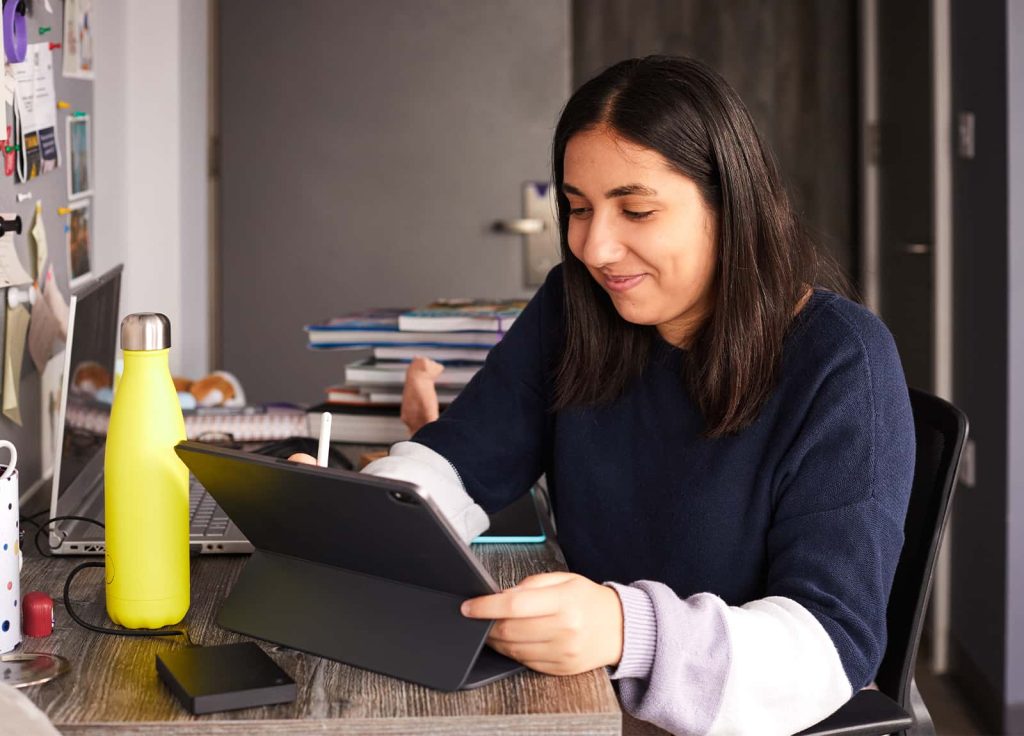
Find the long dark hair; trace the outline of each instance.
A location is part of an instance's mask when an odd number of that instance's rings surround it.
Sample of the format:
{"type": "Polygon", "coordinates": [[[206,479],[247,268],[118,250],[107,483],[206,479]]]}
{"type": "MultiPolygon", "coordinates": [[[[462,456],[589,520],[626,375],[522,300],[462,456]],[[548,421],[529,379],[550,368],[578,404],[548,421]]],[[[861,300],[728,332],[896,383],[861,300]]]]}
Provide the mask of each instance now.
{"type": "Polygon", "coordinates": [[[737,94],[721,77],[701,62],[686,58],[653,56],[619,62],[582,86],[570,97],[557,125],[553,148],[553,171],[557,197],[565,289],[566,343],[556,374],[554,409],[603,404],[616,399],[645,368],[657,333],[655,327],[632,324],[621,318],[602,289],[568,247],[569,204],[564,192],[564,154],[569,140],[578,133],[604,125],[626,140],[661,154],[674,169],[694,182],[718,221],[712,308],[688,345],[682,378],[704,416],[706,436],[717,437],[737,432],[753,423],[776,383],[784,341],[795,309],[809,284],[822,283],[842,289],[842,279],[830,261],[821,257],[793,211],[774,162],[737,94]]]}

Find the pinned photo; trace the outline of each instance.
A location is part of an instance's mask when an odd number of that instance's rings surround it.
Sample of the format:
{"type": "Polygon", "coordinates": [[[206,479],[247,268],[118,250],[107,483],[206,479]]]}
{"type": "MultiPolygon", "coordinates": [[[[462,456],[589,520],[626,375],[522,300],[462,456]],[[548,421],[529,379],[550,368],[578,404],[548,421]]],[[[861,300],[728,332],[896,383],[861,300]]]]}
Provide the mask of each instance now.
{"type": "Polygon", "coordinates": [[[69,286],[73,286],[91,273],[91,203],[87,200],[69,203],[68,239],[67,237],[69,265],[69,286]]]}
{"type": "Polygon", "coordinates": [[[63,58],[63,77],[94,80],[92,25],[92,0],[65,0],[64,9],[63,58]]]}
{"type": "Polygon", "coordinates": [[[91,146],[90,123],[88,115],[77,115],[66,118],[67,140],[67,148],[69,152],[70,164],[67,168],[68,176],[68,196],[72,199],[87,196],[92,193],[91,164],[91,146]]]}

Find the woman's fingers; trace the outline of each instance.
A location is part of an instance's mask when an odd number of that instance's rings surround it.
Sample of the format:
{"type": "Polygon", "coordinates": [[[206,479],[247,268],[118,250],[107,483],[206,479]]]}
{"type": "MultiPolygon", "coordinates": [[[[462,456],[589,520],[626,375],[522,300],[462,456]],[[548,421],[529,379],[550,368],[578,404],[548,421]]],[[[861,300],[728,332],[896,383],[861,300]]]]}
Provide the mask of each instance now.
{"type": "Polygon", "coordinates": [[[463,615],[470,618],[489,619],[530,618],[551,615],[560,610],[557,596],[553,594],[550,588],[524,589],[513,588],[500,593],[476,598],[465,601],[461,608],[463,615]]]}
{"type": "Polygon", "coordinates": [[[557,585],[571,581],[579,575],[567,572],[552,572],[532,575],[525,578],[516,585],[512,590],[522,589],[547,587],[557,585]]]}
{"type": "Polygon", "coordinates": [[[550,645],[546,643],[514,643],[498,641],[492,641],[488,638],[488,644],[491,648],[508,657],[524,664],[533,669],[542,670],[541,665],[546,664],[550,666],[557,663],[550,658],[550,645]]]}
{"type": "Polygon", "coordinates": [[[552,616],[537,617],[521,619],[506,619],[497,621],[491,629],[488,635],[488,642],[534,644],[549,643],[555,638],[558,627],[556,618],[552,616]]]}

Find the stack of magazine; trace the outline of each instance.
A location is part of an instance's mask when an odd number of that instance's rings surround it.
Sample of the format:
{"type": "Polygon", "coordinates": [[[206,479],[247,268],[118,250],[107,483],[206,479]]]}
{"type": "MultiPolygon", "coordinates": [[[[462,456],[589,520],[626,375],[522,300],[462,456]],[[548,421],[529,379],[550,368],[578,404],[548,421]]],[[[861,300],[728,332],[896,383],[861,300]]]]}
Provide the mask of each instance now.
{"type": "Polygon", "coordinates": [[[417,356],[428,357],[444,365],[445,369],[437,380],[438,398],[442,406],[449,404],[482,366],[490,349],[497,344],[526,305],[524,300],[455,299],[438,301],[418,309],[381,308],[357,312],[306,327],[310,348],[318,350],[343,350],[354,355],[343,364],[343,382],[326,388],[326,402],[311,409],[310,422],[322,411],[332,411],[332,440],[339,441],[386,445],[409,438],[409,433],[399,416],[403,384],[408,363],[417,356]]]}

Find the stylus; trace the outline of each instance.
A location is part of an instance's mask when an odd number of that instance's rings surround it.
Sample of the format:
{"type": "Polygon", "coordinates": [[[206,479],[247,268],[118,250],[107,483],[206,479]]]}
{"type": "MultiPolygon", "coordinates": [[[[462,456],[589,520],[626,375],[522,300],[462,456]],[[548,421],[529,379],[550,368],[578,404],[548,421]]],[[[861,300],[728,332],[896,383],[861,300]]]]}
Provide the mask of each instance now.
{"type": "Polygon", "coordinates": [[[330,412],[323,412],[321,415],[320,432],[319,437],[317,459],[317,465],[321,467],[327,467],[328,455],[331,432],[331,428],[332,416],[330,412]]]}

